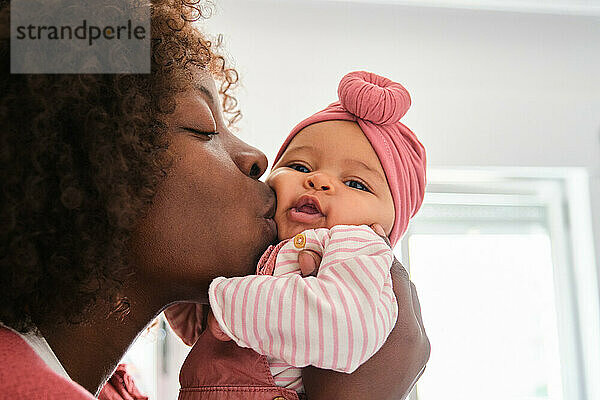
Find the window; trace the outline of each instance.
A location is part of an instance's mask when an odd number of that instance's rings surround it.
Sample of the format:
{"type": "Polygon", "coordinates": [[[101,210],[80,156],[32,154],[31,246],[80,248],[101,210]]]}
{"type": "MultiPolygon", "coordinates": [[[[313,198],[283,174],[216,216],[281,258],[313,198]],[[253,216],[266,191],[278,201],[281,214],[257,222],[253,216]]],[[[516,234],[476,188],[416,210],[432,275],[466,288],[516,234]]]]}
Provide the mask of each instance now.
{"type": "Polygon", "coordinates": [[[398,252],[418,289],[425,325],[432,344],[432,353],[427,369],[411,396],[413,400],[452,399],[553,400],[596,399],[598,368],[598,313],[590,311],[590,303],[597,311],[598,297],[596,275],[591,243],[580,238],[592,236],[588,213],[586,222],[586,180],[581,171],[551,171],[541,175],[529,175],[512,171],[446,171],[431,171],[427,195],[422,209],[412,222],[398,252]],[[573,257],[575,249],[580,256],[573,257]]]}

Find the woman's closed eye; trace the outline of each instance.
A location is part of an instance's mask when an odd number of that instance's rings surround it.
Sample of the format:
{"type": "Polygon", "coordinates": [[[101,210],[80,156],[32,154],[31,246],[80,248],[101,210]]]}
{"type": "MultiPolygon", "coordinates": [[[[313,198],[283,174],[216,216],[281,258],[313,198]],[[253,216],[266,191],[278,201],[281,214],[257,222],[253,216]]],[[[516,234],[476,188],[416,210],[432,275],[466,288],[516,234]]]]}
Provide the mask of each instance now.
{"type": "Polygon", "coordinates": [[[355,189],[371,193],[371,190],[364,184],[363,183],[356,180],[348,180],[344,182],[345,185],[355,189]]]}
{"type": "Polygon", "coordinates": [[[184,130],[191,133],[195,136],[202,139],[206,140],[210,140],[212,135],[217,135],[220,133],[216,131],[204,131],[192,128],[187,127],[183,127],[183,131],[184,130]]]}

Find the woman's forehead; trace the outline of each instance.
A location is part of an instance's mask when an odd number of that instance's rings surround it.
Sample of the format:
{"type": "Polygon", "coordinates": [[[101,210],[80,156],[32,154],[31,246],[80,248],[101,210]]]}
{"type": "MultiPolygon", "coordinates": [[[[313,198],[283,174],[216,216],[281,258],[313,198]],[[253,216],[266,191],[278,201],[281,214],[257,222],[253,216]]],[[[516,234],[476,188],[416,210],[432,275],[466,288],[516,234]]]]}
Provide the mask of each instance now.
{"type": "Polygon", "coordinates": [[[175,112],[172,117],[178,120],[192,121],[202,117],[205,113],[214,121],[218,121],[221,114],[220,110],[219,95],[214,78],[207,71],[199,70],[190,84],[187,90],[180,93],[175,96],[176,104],[175,112]]]}
{"type": "Polygon", "coordinates": [[[217,89],[215,80],[211,73],[207,71],[203,70],[199,70],[196,74],[196,78],[193,84],[193,88],[198,92],[206,96],[209,101],[213,102],[217,102],[219,93],[217,89]]]}

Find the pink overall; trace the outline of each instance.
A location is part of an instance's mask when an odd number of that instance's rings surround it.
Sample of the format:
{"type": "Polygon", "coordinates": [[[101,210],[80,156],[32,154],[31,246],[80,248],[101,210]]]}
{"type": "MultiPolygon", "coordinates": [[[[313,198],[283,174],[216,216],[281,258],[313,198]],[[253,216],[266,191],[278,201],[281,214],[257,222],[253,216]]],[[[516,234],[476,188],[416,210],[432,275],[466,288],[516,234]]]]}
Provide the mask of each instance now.
{"type": "Polygon", "coordinates": [[[221,341],[215,338],[208,329],[202,333],[186,359],[181,371],[180,378],[181,389],[179,395],[179,400],[220,400],[224,399],[271,400],[299,400],[298,394],[292,390],[276,386],[272,376],[265,356],[261,355],[250,349],[240,347],[233,341],[221,341]]]}
{"type": "MultiPolygon", "coordinates": [[[[220,341],[213,336],[208,328],[199,337],[185,361],[180,374],[180,389],[179,400],[233,400],[237,399],[258,400],[297,400],[306,399],[304,395],[299,395],[293,390],[277,386],[271,373],[266,357],[257,353],[253,349],[239,347],[234,341],[220,341]]],[[[278,250],[288,241],[284,241],[275,246],[270,246],[260,260],[257,269],[257,274],[272,274],[278,250]]]]}

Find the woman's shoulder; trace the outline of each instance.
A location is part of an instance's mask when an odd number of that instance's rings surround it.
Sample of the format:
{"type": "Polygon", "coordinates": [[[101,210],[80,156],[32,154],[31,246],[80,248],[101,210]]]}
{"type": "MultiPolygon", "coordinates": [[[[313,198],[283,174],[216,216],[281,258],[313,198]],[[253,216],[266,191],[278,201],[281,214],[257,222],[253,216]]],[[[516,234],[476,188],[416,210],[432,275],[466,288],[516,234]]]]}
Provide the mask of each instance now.
{"type": "Polygon", "coordinates": [[[0,326],[0,397],[14,400],[42,398],[52,400],[56,399],[75,400],[94,400],[93,396],[79,385],[55,373],[46,364],[24,340],[16,333],[6,328],[0,326]]]}

